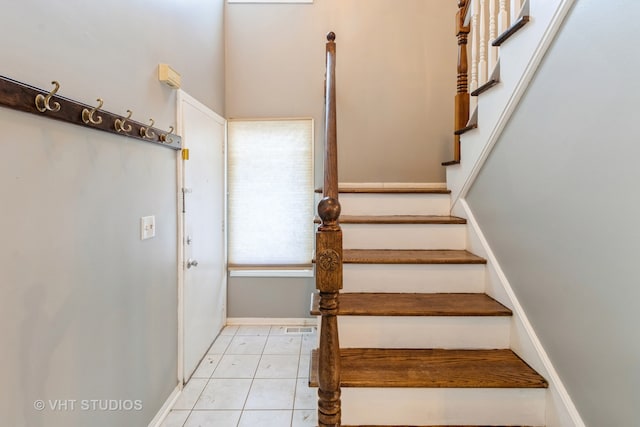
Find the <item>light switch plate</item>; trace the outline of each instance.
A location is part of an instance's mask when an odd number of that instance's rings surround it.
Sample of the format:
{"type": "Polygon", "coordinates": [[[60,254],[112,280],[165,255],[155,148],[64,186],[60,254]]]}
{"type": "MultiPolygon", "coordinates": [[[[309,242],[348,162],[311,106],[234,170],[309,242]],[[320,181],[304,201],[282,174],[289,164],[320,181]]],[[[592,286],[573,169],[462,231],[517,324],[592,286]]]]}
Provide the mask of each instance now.
{"type": "Polygon", "coordinates": [[[141,232],[141,240],[149,239],[155,237],[155,216],[146,216],[141,218],[140,224],[141,232]]]}

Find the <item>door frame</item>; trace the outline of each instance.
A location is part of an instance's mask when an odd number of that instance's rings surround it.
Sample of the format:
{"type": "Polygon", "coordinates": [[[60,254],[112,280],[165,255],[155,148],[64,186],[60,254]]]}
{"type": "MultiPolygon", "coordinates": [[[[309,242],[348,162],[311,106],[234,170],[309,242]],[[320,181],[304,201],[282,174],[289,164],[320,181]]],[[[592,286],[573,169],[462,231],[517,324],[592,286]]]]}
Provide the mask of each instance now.
{"type": "MultiPolygon", "coordinates": [[[[185,160],[182,159],[182,151],[178,151],[176,157],[177,189],[176,187],[177,213],[177,275],[178,281],[177,285],[178,301],[177,313],[178,319],[178,338],[177,377],[180,390],[184,387],[184,284],[185,264],[185,216],[182,209],[183,205],[184,167],[185,160]]],[[[227,142],[227,120],[205,105],[179,88],[176,99],[176,133],[184,139],[183,104],[188,103],[210,116],[224,127],[223,146],[223,161],[224,165],[223,178],[224,184],[223,195],[224,247],[223,264],[225,271],[223,282],[225,298],[227,294],[227,269],[228,261],[227,204],[227,152],[226,148],[227,142]]],[[[224,316],[226,317],[226,304],[224,316]]]]}

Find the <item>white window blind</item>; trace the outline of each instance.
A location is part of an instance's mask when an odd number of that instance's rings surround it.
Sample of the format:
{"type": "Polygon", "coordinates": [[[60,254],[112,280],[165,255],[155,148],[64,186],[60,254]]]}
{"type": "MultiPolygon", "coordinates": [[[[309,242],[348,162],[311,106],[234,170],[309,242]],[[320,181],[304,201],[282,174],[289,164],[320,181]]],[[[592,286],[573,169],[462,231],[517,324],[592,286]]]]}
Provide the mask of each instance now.
{"type": "Polygon", "coordinates": [[[230,267],[247,266],[308,266],[311,262],[314,241],[313,224],[314,211],[313,172],[313,119],[272,120],[232,120],[228,121],[229,258],[230,267]]]}

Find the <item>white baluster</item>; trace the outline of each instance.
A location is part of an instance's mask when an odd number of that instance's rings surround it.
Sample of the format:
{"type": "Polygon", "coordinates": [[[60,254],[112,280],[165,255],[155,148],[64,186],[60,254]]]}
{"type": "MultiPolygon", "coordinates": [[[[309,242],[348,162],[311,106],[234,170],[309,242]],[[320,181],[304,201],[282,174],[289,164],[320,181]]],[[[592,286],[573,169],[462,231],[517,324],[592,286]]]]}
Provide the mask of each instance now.
{"type": "Polygon", "coordinates": [[[498,48],[490,45],[497,36],[497,15],[496,0],[489,0],[489,29],[488,52],[488,68],[490,72],[493,70],[497,62],[498,56],[498,48]]]}
{"type": "MultiPolygon", "coordinates": [[[[479,54],[478,50],[479,46],[479,20],[480,16],[479,7],[479,0],[472,0],[471,7],[471,23],[470,34],[471,56],[470,86],[469,91],[470,93],[478,88],[478,68],[479,54]]],[[[477,97],[471,97],[470,104],[470,112],[473,111],[477,104],[477,97]]]]}
{"type": "Polygon", "coordinates": [[[487,82],[488,71],[487,70],[487,35],[488,31],[487,24],[488,23],[487,16],[486,0],[479,0],[480,9],[478,50],[479,54],[478,63],[478,85],[480,86],[487,82]]]}
{"type": "Polygon", "coordinates": [[[508,29],[509,25],[509,17],[507,7],[507,0],[500,0],[499,4],[498,23],[498,34],[500,35],[508,29]]]}
{"type": "Polygon", "coordinates": [[[522,7],[523,1],[521,0],[511,0],[511,7],[510,11],[511,23],[515,22],[518,18],[522,7]]]}

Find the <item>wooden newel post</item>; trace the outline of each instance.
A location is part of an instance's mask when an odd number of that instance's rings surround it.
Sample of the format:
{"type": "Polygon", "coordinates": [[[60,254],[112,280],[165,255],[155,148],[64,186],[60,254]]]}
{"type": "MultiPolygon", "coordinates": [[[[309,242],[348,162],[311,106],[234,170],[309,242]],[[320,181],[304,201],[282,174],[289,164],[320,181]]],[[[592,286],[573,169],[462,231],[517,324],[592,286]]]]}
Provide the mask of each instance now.
{"type": "Polygon", "coordinates": [[[335,67],[335,34],[331,32],[327,37],[327,70],[325,86],[325,149],[323,198],[317,207],[321,222],[316,235],[316,287],[320,292],[320,300],[319,307],[321,315],[320,339],[318,353],[318,422],[320,427],[339,427],[341,423],[340,380],[340,353],[337,318],[339,301],[339,291],[342,287],[342,232],[339,224],[340,208],[338,197],[337,152],[335,67]]]}
{"type": "MultiPolygon", "coordinates": [[[[455,98],[455,103],[454,132],[465,127],[469,119],[469,109],[470,101],[468,89],[468,70],[467,47],[468,35],[470,31],[470,26],[465,24],[465,20],[470,3],[470,0],[458,0],[458,11],[456,17],[456,32],[458,47],[457,82],[457,92],[455,98]]],[[[454,149],[454,160],[460,161],[460,136],[455,134],[454,149]]]]}

